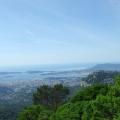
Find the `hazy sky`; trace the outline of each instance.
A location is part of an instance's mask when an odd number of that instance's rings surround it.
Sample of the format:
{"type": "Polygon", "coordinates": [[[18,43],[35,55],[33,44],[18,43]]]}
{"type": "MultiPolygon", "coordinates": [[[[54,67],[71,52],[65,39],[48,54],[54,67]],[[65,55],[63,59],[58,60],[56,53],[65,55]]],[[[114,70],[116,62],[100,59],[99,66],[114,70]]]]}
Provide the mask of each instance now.
{"type": "Polygon", "coordinates": [[[120,50],[120,0],[0,0],[0,66],[16,65],[33,64],[51,64],[56,63],[79,63],[102,62],[120,62],[120,54],[119,56],[120,50]]]}

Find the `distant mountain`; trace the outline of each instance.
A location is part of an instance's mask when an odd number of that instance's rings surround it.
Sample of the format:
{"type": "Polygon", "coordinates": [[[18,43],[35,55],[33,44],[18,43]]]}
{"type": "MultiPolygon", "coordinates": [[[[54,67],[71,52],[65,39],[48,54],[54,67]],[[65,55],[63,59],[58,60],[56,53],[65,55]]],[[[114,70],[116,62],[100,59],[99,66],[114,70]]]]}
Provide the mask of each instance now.
{"type": "Polygon", "coordinates": [[[116,71],[98,71],[94,72],[90,74],[86,77],[83,79],[87,84],[102,84],[100,83],[105,84],[113,84],[114,83],[114,79],[118,74],[119,76],[120,72],[116,71]]]}
{"type": "Polygon", "coordinates": [[[93,71],[98,71],[102,70],[107,71],[120,71],[120,64],[99,64],[90,69],[93,71]]]}

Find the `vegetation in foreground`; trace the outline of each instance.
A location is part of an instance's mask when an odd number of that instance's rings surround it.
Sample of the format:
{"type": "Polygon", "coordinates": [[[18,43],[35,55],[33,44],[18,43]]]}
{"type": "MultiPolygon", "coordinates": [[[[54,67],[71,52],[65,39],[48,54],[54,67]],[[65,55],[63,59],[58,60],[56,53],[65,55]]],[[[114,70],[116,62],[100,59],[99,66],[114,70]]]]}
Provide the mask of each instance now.
{"type": "MultiPolygon", "coordinates": [[[[114,85],[105,85],[101,84],[97,85],[93,85],[89,87],[84,88],[77,93],[76,94],[75,96],[70,99],[65,103],[62,100],[61,104],[58,105],[57,108],[53,106],[53,109],[50,108],[49,105],[41,104],[33,105],[27,108],[22,112],[20,114],[18,118],[18,120],[120,120],[120,76],[119,76],[117,77],[116,77],[114,85]]],[[[36,94],[39,94],[41,97],[41,93],[40,95],[38,90],[36,94]]],[[[64,98],[65,98],[67,94],[63,97],[64,98]]],[[[36,99],[34,96],[34,100],[36,99]]],[[[45,97],[44,99],[46,99],[45,97]]]]}

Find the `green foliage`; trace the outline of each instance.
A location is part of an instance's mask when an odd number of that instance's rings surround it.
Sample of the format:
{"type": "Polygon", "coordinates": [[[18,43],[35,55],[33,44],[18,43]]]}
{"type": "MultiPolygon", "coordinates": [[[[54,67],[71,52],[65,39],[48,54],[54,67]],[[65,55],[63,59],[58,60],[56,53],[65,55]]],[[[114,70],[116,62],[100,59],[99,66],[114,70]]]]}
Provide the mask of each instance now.
{"type": "Polygon", "coordinates": [[[109,95],[112,96],[116,97],[120,97],[120,76],[117,76],[115,79],[115,83],[112,87],[111,85],[111,88],[109,92],[109,95]]]}
{"type": "Polygon", "coordinates": [[[41,86],[41,87],[37,89],[37,92],[33,94],[33,100],[34,104],[40,104],[49,106],[51,100],[50,95],[51,97],[51,87],[47,86],[48,85],[45,85],[41,86]]]}
{"type": "Polygon", "coordinates": [[[27,108],[22,112],[20,114],[18,118],[18,120],[49,120],[49,118],[52,112],[44,107],[39,105],[34,105],[32,106],[27,108]]]}
{"type": "Polygon", "coordinates": [[[52,87],[46,85],[42,86],[41,87],[37,89],[37,92],[33,94],[33,101],[35,105],[41,104],[42,105],[52,108],[57,109],[58,106],[62,104],[65,100],[67,95],[69,94],[69,90],[68,88],[63,86],[64,85],[59,84],[57,85],[56,85],[52,87]]]}
{"type": "Polygon", "coordinates": [[[87,105],[85,109],[82,117],[85,119],[86,117],[86,120],[90,120],[88,119],[90,118],[94,120],[102,120],[100,119],[105,120],[103,119],[108,120],[113,120],[116,116],[117,118],[117,115],[120,111],[120,98],[113,98],[115,97],[111,98],[110,96],[100,96],[102,95],[98,96],[96,100],[94,101],[90,101],[88,105],[87,105]]]}
{"type": "Polygon", "coordinates": [[[88,102],[78,102],[74,103],[68,103],[58,108],[58,109],[55,114],[52,115],[50,119],[51,120],[81,120],[81,117],[83,113],[83,109],[84,105],[88,102]]]}
{"type": "Polygon", "coordinates": [[[97,95],[101,94],[102,95],[106,95],[108,93],[109,87],[108,85],[99,84],[97,85],[90,86],[86,88],[84,88],[75,95],[71,100],[71,102],[85,101],[94,100],[96,99],[97,95]]]}
{"type": "MultiPolygon", "coordinates": [[[[42,107],[42,109],[36,110],[36,105],[29,110],[28,108],[27,112],[25,111],[21,114],[19,118],[23,118],[23,116],[30,116],[30,119],[17,119],[20,120],[120,120],[120,77],[119,75],[116,79],[115,84],[113,85],[105,85],[99,84],[101,85],[95,85],[85,88],[82,90],[81,90],[65,104],[60,106],[58,109],[51,114],[49,111],[42,107]],[[47,116],[45,119],[43,118],[46,116],[47,116]]],[[[57,92],[61,88],[57,87],[57,89],[55,88],[53,89],[57,92]]],[[[61,93],[57,93],[57,95],[59,94],[61,93]]]]}

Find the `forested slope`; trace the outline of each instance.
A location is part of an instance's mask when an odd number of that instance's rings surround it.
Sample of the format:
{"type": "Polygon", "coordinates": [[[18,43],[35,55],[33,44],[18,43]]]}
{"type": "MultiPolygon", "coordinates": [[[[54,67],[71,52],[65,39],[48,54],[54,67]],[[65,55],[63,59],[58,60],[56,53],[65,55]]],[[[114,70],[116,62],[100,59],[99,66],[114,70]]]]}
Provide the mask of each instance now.
{"type": "Polygon", "coordinates": [[[110,85],[106,84],[99,84],[93,85],[89,87],[84,88],[78,92],[77,91],[76,95],[71,98],[66,102],[59,105],[57,109],[52,109],[45,105],[40,105],[42,104],[36,105],[34,105],[26,109],[19,115],[18,120],[119,120],[120,118],[120,76],[116,76],[114,84],[110,85]]]}

